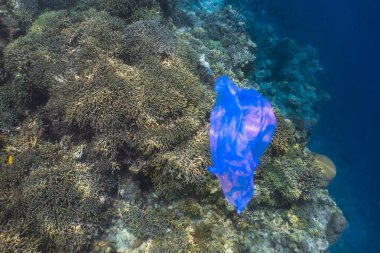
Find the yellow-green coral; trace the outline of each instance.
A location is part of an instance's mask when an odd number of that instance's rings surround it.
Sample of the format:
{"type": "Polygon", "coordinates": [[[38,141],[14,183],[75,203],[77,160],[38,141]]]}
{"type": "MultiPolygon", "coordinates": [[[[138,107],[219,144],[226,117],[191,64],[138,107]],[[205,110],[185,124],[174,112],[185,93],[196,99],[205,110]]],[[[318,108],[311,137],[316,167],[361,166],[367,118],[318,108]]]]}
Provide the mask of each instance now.
{"type": "Polygon", "coordinates": [[[0,252],[6,253],[21,252],[26,252],[35,253],[42,252],[40,249],[41,241],[35,237],[27,235],[27,228],[23,227],[15,227],[11,225],[7,225],[3,226],[0,225],[0,252]]]}
{"type": "Polygon", "coordinates": [[[261,167],[256,178],[256,182],[259,187],[258,188],[256,201],[261,204],[280,205],[291,203],[301,200],[308,200],[319,187],[319,168],[317,167],[311,154],[307,154],[303,159],[293,159],[281,156],[282,157],[275,158],[270,162],[266,163],[265,167],[261,167]]]}
{"type": "MultiPolygon", "coordinates": [[[[97,13],[93,11],[81,13],[64,11],[55,13],[49,12],[40,17],[33,26],[30,33],[7,48],[6,61],[9,69],[21,69],[14,76],[10,84],[21,91],[23,97],[14,99],[18,101],[26,101],[25,107],[43,104],[46,100],[36,99],[42,95],[49,99],[45,110],[47,123],[52,119],[59,122],[51,127],[54,132],[63,132],[78,127],[84,132],[91,132],[113,144],[115,150],[126,143],[132,148],[145,154],[168,149],[192,136],[204,123],[206,112],[212,104],[211,92],[199,82],[197,76],[187,69],[187,59],[181,58],[180,52],[177,57],[174,51],[172,57],[162,61],[161,56],[148,58],[133,67],[124,63],[122,57],[129,49],[123,47],[123,34],[125,26],[121,20],[109,16],[103,12],[97,13]],[[35,65],[40,69],[39,76],[29,76],[29,72],[23,71],[25,65],[35,65]],[[40,83],[41,88],[35,85],[29,89],[23,83],[40,83]],[[55,19],[59,19],[57,26],[51,25],[55,19]],[[57,42],[48,44],[43,42],[53,40],[57,42]],[[27,48],[28,52],[24,53],[20,48],[27,48]],[[110,50],[109,44],[114,45],[110,50]],[[36,44],[32,42],[42,41],[36,44]]],[[[152,44],[140,45],[148,49],[152,44]]],[[[149,31],[150,25],[144,29],[149,31]]]]}
{"type": "Polygon", "coordinates": [[[209,128],[208,125],[199,130],[195,136],[187,142],[180,145],[173,150],[168,152],[158,153],[148,164],[149,167],[153,167],[154,171],[152,179],[157,191],[161,194],[167,197],[172,197],[179,196],[183,191],[190,192],[192,191],[196,194],[202,194],[209,193],[213,187],[217,188],[217,183],[212,179],[207,170],[207,166],[211,163],[211,159],[209,149],[209,128]]]}
{"type": "Polygon", "coordinates": [[[33,225],[38,233],[49,239],[51,247],[59,249],[77,250],[86,246],[88,238],[87,237],[91,238],[96,229],[94,225],[100,212],[100,206],[99,199],[102,187],[99,182],[100,178],[90,170],[92,168],[84,164],[72,164],[68,163],[61,166],[43,167],[35,169],[31,173],[24,181],[22,185],[23,189],[23,201],[25,202],[27,218],[33,225]],[[71,243],[67,244],[68,240],[71,243]]]}
{"type": "MultiPolygon", "coordinates": [[[[47,251],[65,250],[72,251],[83,250],[91,243],[91,239],[96,235],[98,221],[102,216],[101,208],[106,207],[104,198],[109,180],[102,177],[99,163],[80,163],[70,154],[74,152],[70,149],[65,149],[59,144],[54,144],[43,142],[38,121],[30,119],[25,121],[20,130],[26,135],[18,135],[10,140],[13,145],[14,161],[11,167],[0,171],[0,224],[0,228],[4,226],[16,227],[27,234],[31,238],[36,238],[41,244],[38,248],[47,251]]],[[[20,241],[25,236],[20,234],[20,241]]],[[[30,246],[35,245],[30,241],[30,246]]],[[[25,244],[21,242],[20,247],[25,244]]]]}
{"type": "Polygon", "coordinates": [[[159,8],[159,4],[154,0],[95,0],[100,4],[100,8],[104,9],[108,11],[113,15],[114,15],[126,18],[130,18],[134,13],[143,8],[148,8],[152,9],[154,8],[158,9],[159,8]]]}
{"type": "Polygon", "coordinates": [[[132,232],[136,237],[145,238],[149,237],[150,238],[154,238],[160,236],[162,236],[167,233],[170,229],[170,224],[168,218],[162,213],[158,210],[152,209],[145,209],[141,207],[135,206],[131,206],[126,208],[122,214],[122,218],[125,223],[132,232]]]}
{"type": "Polygon", "coordinates": [[[159,20],[154,19],[152,20],[147,20],[137,21],[126,27],[124,36],[125,40],[125,57],[127,62],[131,63],[136,62],[140,62],[154,55],[158,55],[163,60],[168,57],[173,56],[176,48],[176,41],[173,34],[167,27],[160,24],[159,20]]]}

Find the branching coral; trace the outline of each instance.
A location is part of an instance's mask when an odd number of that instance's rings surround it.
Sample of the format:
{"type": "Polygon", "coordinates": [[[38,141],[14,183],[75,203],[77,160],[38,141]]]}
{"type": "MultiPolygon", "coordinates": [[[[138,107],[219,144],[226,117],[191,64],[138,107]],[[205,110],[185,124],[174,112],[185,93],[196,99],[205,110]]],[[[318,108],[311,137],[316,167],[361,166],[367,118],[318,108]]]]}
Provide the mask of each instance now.
{"type": "Polygon", "coordinates": [[[100,3],[100,7],[108,11],[113,15],[119,16],[122,17],[127,18],[132,16],[134,12],[135,12],[142,9],[140,8],[159,8],[159,7],[158,3],[154,0],[96,0],[100,3]]]}
{"type": "Polygon", "coordinates": [[[192,191],[197,195],[201,195],[205,193],[209,193],[213,187],[217,187],[217,183],[212,178],[206,170],[207,166],[211,161],[209,150],[209,127],[205,126],[189,141],[177,147],[173,151],[162,153],[158,153],[147,165],[154,168],[152,180],[158,192],[168,198],[172,198],[178,196],[185,191],[187,192],[192,191]]]}
{"type": "Polygon", "coordinates": [[[265,167],[259,170],[256,178],[256,182],[258,186],[256,201],[261,204],[268,205],[282,205],[296,202],[300,200],[309,200],[311,197],[319,187],[320,178],[320,170],[311,154],[307,154],[302,158],[297,158],[293,159],[288,157],[281,156],[272,160],[271,162],[265,164],[265,167]]]}
{"type": "Polygon", "coordinates": [[[26,228],[18,227],[13,227],[8,225],[6,226],[0,226],[0,252],[8,253],[17,252],[29,252],[34,253],[43,252],[39,250],[41,242],[36,238],[28,236],[26,228]]]}
{"type": "Polygon", "coordinates": [[[181,62],[171,62],[168,66],[155,60],[151,59],[149,64],[141,65],[137,68],[124,65],[119,62],[101,62],[92,67],[92,78],[86,81],[84,77],[77,81],[67,83],[68,86],[62,86],[52,92],[53,102],[48,104],[49,110],[56,111],[55,106],[61,106],[60,98],[66,100],[64,122],[69,126],[79,126],[82,130],[92,129],[97,136],[106,135],[111,142],[116,143],[119,147],[124,143],[128,143],[128,146],[145,154],[149,154],[155,151],[166,150],[174,145],[191,136],[199,127],[204,119],[203,114],[206,107],[208,92],[198,84],[196,78],[185,69],[181,68],[181,62]],[[79,89],[72,95],[66,93],[78,86],[79,82],[85,83],[86,89],[79,89]]]}
{"type": "Polygon", "coordinates": [[[35,40],[23,37],[11,44],[5,49],[4,56],[4,65],[7,72],[12,72],[12,79],[7,89],[15,91],[6,95],[10,96],[14,95],[14,97],[7,97],[11,102],[19,107],[34,108],[39,105],[46,102],[48,97],[48,85],[47,81],[44,77],[46,71],[51,66],[46,54],[43,50],[35,51],[36,48],[34,43],[39,42],[35,40]],[[22,46],[20,45],[29,45],[27,46],[22,46]]]}
{"type": "Polygon", "coordinates": [[[140,207],[131,205],[123,214],[123,220],[127,226],[129,230],[131,230],[134,235],[140,238],[148,238],[146,237],[152,238],[164,235],[170,231],[170,224],[167,217],[166,217],[158,211],[153,209],[143,209],[140,207]]]}
{"type": "MultiPolygon", "coordinates": [[[[179,174],[187,183],[200,185],[210,179],[205,171],[208,146],[206,130],[202,130],[212,103],[211,91],[201,83],[197,75],[196,61],[190,62],[198,57],[184,44],[177,48],[175,38],[167,28],[155,21],[140,21],[127,26],[121,19],[110,16],[106,13],[92,10],[85,12],[62,11],[58,12],[46,12],[35,21],[27,35],[7,48],[6,61],[8,70],[19,69],[5,86],[22,91],[14,99],[20,106],[20,110],[25,110],[35,104],[34,109],[39,112],[44,124],[45,136],[59,140],[65,135],[74,135],[76,139],[92,142],[92,151],[104,159],[114,162],[123,161],[126,149],[134,154],[134,158],[147,159],[154,155],[145,171],[157,182],[156,186],[163,189],[177,180],[175,175],[179,174]],[[47,101],[41,100],[39,96],[32,96],[38,85],[27,88],[28,83],[41,84],[47,101]],[[35,64],[42,69],[36,78],[25,71],[26,67],[35,64]],[[138,59],[131,66],[125,63],[124,55],[138,59]],[[168,175],[170,180],[163,180],[168,175]],[[194,141],[188,142],[194,136],[194,141]],[[194,151],[188,153],[189,148],[194,151]]],[[[207,187],[198,189],[204,192],[207,187]]]]}
{"type": "Polygon", "coordinates": [[[77,250],[87,246],[86,241],[94,235],[96,230],[95,224],[100,210],[99,198],[102,187],[99,182],[99,177],[91,171],[91,168],[84,164],[68,164],[62,166],[42,167],[33,170],[23,183],[23,201],[25,202],[27,218],[35,227],[38,232],[49,240],[52,248],[60,249],[77,250]]]}
{"type": "MultiPolygon", "coordinates": [[[[286,119],[275,109],[276,120],[277,118],[277,125],[275,133],[272,140],[266,153],[267,156],[271,156],[286,155],[290,151],[294,150],[298,151],[304,148],[305,144],[304,141],[304,133],[296,130],[290,120],[286,119]]],[[[266,159],[268,158],[263,158],[266,159]]]]}
{"type": "MultiPolygon", "coordinates": [[[[98,221],[105,206],[105,201],[101,201],[101,196],[105,195],[109,185],[109,180],[103,177],[99,163],[80,163],[70,154],[74,152],[67,146],[63,148],[64,142],[57,144],[42,141],[43,133],[38,119],[28,118],[20,127],[20,134],[10,140],[8,145],[14,145],[8,148],[14,157],[14,163],[0,170],[0,230],[11,226],[15,231],[19,230],[19,237],[12,234],[8,236],[21,239],[19,247],[28,244],[31,248],[34,244],[32,240],[39,241],[38,248],[45,251],[55,251],[59,249],[71,251],[83,250],[90,244],[91,240],[96,234],[98,221]]],[[[10,247],[10,241],[4,247],[10,247]]]]}
{"type": "Polygon", "coordinates": [[[31,23],[37,14],[39,10],[38,1],[36,0],[9,0],[7,1],[9,5],[11,10],[19,21],[24,25],[22,26],[29,25],[31,23]]]}
{"type": "Polygon", "coordinates": [[[126,58],[127,62],[139,62],[154,55],[158,55],[163,59],[173,55],[176,48],[176,42],[172,33],[168,28],[160,24],[158,20],[147,20],[145,21],[137,21],[132,24],[127,26],[125,32],[125,38],[126,58]]]}

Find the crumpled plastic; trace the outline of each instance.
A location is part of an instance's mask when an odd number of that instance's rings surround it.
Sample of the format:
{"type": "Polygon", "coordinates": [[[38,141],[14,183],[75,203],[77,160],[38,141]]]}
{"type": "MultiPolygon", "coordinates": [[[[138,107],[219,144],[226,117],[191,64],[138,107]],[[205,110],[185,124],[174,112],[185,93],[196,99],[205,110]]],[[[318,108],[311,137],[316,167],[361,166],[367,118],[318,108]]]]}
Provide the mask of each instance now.
{"type": "Polygon", "coordinates": [[[212,166],[207,169],[218,178],[221,187],[227,201],[234,205],[238,214],[242,212],[253,196],[254,192],[254,185],[253,181],[254,171],[258,165],[260,156],[264,153],[272,138],[276,127],[276,120],[275,115],[269,101],[254,89],[245,89],[239,88],[226,76],[222,76],[217,79],[214,89],[217,95],[215,105],[211,112],[210,119],[210,142],[212,161],[212,166]]]}

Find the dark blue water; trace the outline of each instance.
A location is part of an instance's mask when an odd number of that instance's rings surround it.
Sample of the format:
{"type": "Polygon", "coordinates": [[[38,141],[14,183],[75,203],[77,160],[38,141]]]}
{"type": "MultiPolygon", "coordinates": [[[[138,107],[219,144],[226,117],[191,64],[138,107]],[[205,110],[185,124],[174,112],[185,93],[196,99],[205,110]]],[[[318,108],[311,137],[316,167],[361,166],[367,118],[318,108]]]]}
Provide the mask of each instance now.
{"type": "Polygon", "coordinates": [[[380,119],[380,1],[370,0],[348,0],[344,1],[330,0],[273,0],[271,1],[250,1],[265,9],[265,18],[272,23],[281,35],[293,38],[299,42],[311,44],[318,49],[324,72],[320,78],[322,88],[332,96],[332,100],[326,105],[321,113],[320,121],[314,130],[309,146],[314,151],[326,154],[334,160],[337,166],[338,174],[329,188],[331,194],[343,211],[350,225],[340,239],[332,248],[331,252],[376,253],[380,252],[380,119]]]}

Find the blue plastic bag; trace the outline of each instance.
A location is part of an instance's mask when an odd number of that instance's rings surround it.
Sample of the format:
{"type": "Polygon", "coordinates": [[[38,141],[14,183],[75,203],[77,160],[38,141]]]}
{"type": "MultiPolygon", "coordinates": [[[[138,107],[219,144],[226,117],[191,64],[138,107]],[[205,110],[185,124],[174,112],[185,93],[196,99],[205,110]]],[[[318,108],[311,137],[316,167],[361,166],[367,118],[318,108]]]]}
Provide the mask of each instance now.
{"type": "Polygon", "coordinates": [[[262,155],[269,144],[275,131],[276,123],[276,119],[272,108],[268,100],[254,89],[239,89],[227,76],[223,76],[217,79],[215,86],[215,90],[217,94],[215,106],[211,112],[210,121],[210,137],[211,153],[213,166],[207,169],[218,178],[225,197],[230,203],[236,207],[237,213],[240,213],[246,206],[252,197],[254,192],[253,178],[254,170],[258,165],[260,156],[262,155]]]}

